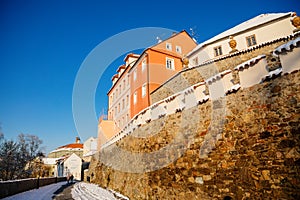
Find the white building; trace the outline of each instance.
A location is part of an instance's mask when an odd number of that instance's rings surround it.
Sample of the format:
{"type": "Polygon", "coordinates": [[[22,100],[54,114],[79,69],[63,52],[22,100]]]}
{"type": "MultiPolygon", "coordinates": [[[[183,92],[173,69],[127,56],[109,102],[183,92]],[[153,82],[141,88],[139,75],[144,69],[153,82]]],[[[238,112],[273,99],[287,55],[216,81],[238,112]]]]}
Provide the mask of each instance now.
{"type": "Polygon", "coordinates": [[[230,29],[225,31],[206,41],[198,45],[195,49],[190,52],[187,56],[189,60],[189,67],[192,67],[200,65],[213,59],[227,55],[236,51],[244,50],[280,38],[287,36],[293,33],[295,27],[291,24],[292,12],[286,13],[278,13],[262,14],[240,24],[230,29]],[[230,47],[229,43],[232,39],[233,40],[231,45],[230,47]]]}
{"type": "Polygon", "coordinates": [[[97,138],[93,137],[91,137],[85,141],[83,145],[83,158],[85,162],[90,162],[91,156],[94,155],[97,151],[97,142],[98,142],[97,138]]]}
{"type": "Polygon", "coordinates": [[[65,177],[72,174],[73,175],[75,180],[81,180],[82,161],[82,160],[79,156],[74,153],[73,154],[67,157],[60,159],[57,164],[58,176],[65,176],[65,177]]]}

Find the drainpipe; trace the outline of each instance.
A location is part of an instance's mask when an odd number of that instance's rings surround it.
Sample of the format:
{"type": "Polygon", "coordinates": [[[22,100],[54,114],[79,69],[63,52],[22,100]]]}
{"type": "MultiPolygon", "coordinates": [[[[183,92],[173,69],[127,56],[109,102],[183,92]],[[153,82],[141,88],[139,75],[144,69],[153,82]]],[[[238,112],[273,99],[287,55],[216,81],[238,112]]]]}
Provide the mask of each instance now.
{"type": "Polygon", "coordinates": [[[148,98],[148,106],[152,105],[151,104],[150,100],[150,96],[149,81],[149,75],[150,77],[149,67],[150,63],[149,62],[149,57],[147,53],[146,52],[147,62],[147,67],[146,65],[147,69],[147,88],[148,96],[147,94],[148,98]]]}

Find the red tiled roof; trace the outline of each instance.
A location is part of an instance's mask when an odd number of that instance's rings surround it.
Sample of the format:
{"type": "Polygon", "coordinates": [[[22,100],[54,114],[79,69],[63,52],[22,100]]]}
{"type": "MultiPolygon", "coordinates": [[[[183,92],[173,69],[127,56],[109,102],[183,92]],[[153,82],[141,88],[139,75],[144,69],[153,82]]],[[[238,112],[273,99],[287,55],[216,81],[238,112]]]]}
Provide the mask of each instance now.
{"type": "Polygon", "coordinates": [[[73,144],[69,144],[59,147],[58,148],[58,149],[65,148],[83,148],[83,144],[77,143],[71,143],[73,144]]]}

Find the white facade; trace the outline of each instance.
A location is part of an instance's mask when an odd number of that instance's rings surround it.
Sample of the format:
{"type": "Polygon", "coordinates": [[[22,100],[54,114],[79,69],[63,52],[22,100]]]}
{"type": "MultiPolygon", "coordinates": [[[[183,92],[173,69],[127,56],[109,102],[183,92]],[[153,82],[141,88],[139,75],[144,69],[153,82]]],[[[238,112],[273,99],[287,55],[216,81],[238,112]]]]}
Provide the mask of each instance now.
{"type": "Polygon", "coordinates": [[[231,47],[229,46],[230,36],[233,36],[237,44],[236,47],[237,50],[244,50],[279,38],[284,37],[293,33],[294,27],[291,23],[291,12],[287,13],[281,13],[263,14],[253,18],[234,27],[204,42],[200,44],[192,51],[186,56],[189,58],[189,67],[193,67],[199,65],[208,61],[215,58],[227,55],[232,51],[231,47]],[[255,43],[254,45],[249,46],[247,38],[254,37],[255,43]],[[222,55],[216,55],[216,47],[221,48],[222,55]]]}
{"type": "Polygon", "coordinates": [[[83,157],[84,157],[93,153],[97,151],[97,142],[98,142],[97,138],[91,137],[85,141],[83,145],[83,157]]]}
{"type": "Polygon", "coordinates": [[[64,161],[64,166],[63,164],[64,170],[64,176],[67,176],[68,174],[69,173],[73,175],[75,180],[81,180],[81,175],[82,159],[74,153],[64,161]]]}
{"type": "Polygon", "coordinates": [[[115,122],[116,130],[120,130],[124,128],[125,125],[129,122],[130,118],[130,83],[129,76],[127,72],[129,68],[133,66],[139,55],[134,54],[130,54],[126,56],[125,60],[124,60],[126,64],[122,66],[119,67],[117,77],[116,75],[113,79],[113,84],[112,88],[109,93],[108,119],[109,120],[111,120],[115,122]]]}

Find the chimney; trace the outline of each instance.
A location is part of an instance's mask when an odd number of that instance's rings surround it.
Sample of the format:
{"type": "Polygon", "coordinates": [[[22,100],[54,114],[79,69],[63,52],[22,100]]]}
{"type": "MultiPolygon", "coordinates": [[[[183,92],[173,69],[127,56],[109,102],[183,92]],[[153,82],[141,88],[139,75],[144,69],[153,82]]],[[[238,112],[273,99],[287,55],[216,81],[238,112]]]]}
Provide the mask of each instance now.
{"type": "Polygon", "coordinates": [[[78,137],[76,137],[76,143],[79,144],[80,142],[80,138],[78,137]]]}

